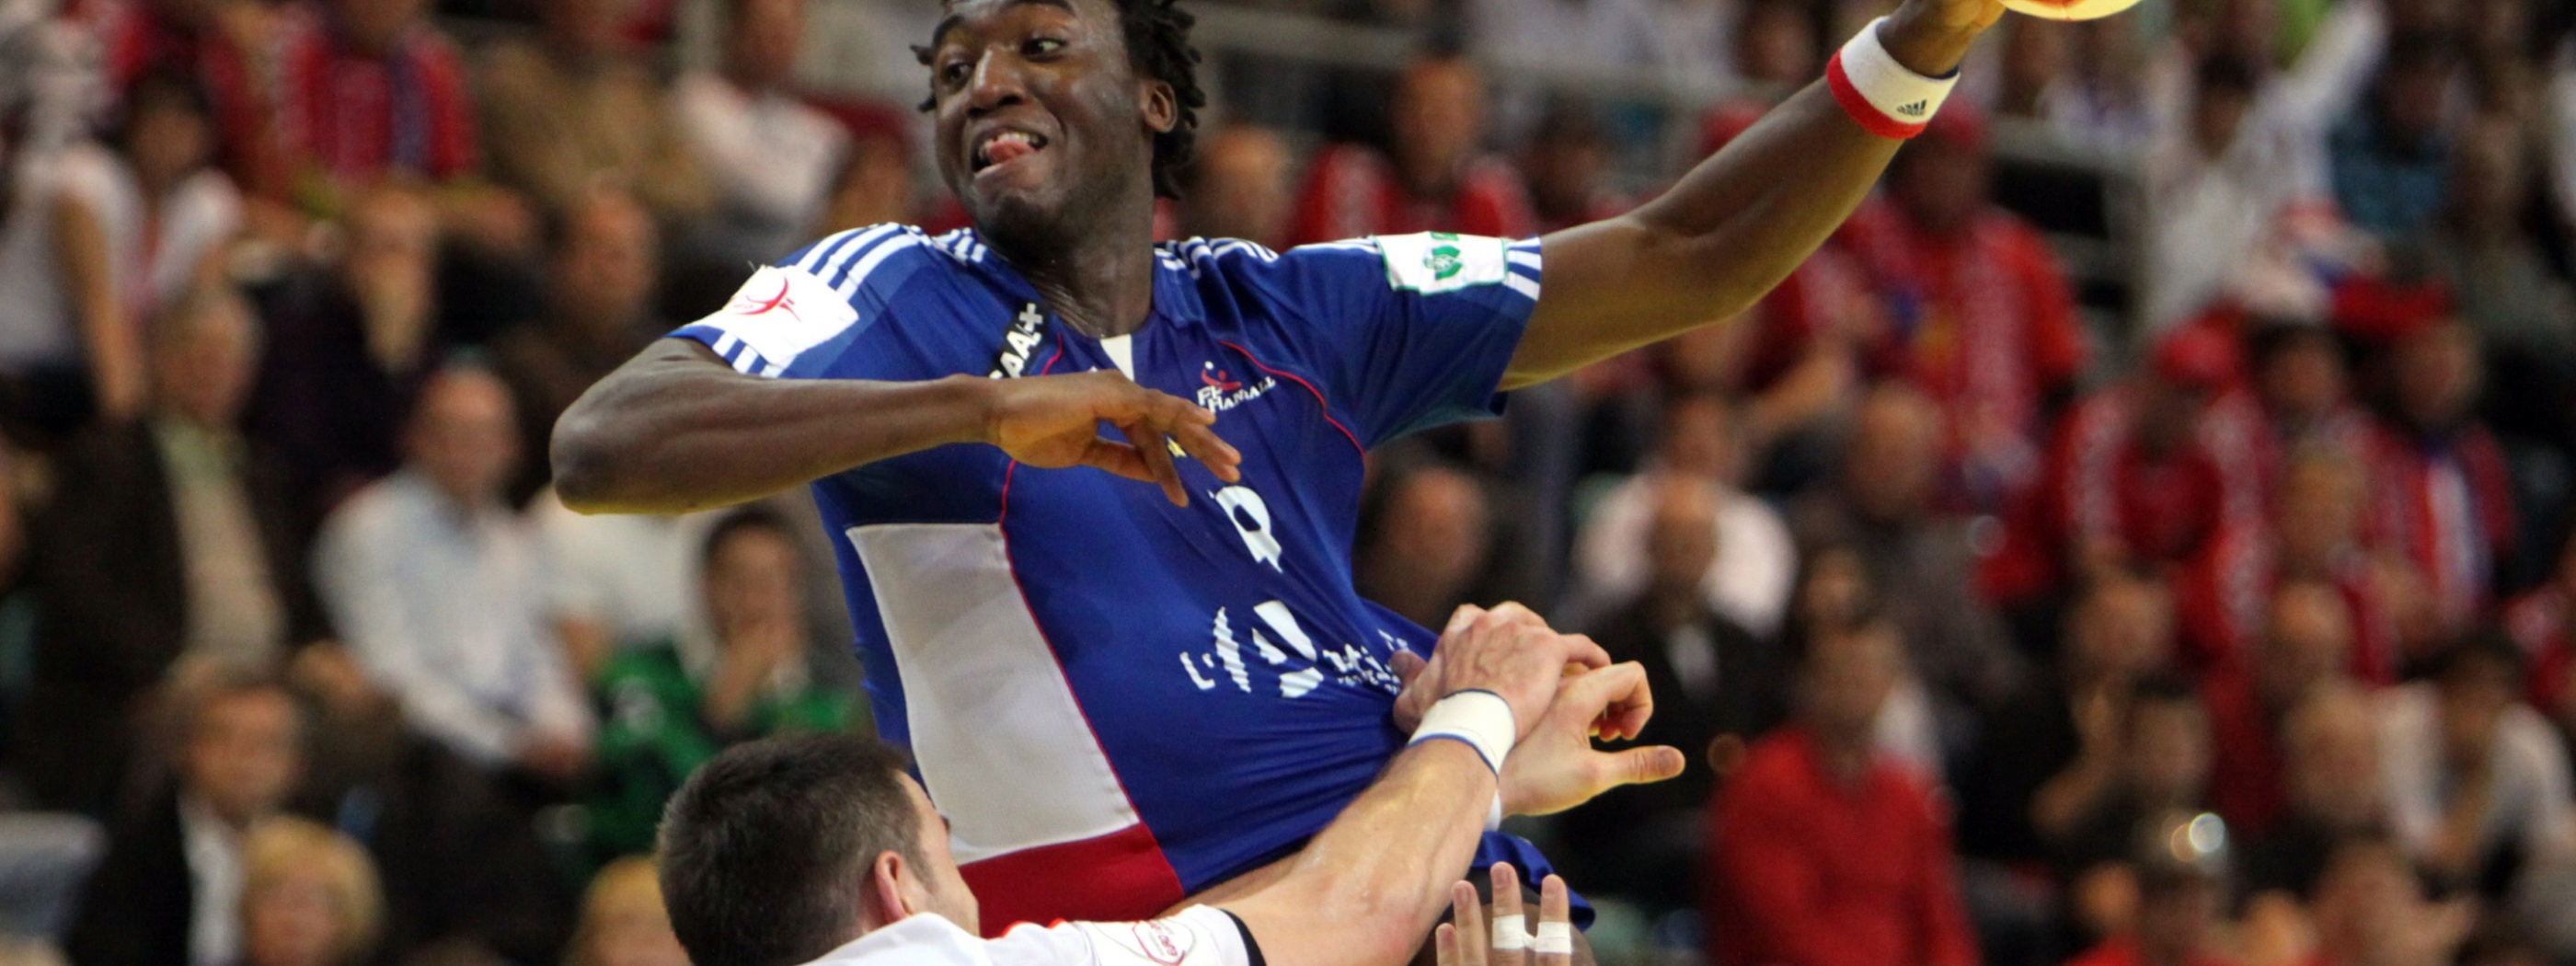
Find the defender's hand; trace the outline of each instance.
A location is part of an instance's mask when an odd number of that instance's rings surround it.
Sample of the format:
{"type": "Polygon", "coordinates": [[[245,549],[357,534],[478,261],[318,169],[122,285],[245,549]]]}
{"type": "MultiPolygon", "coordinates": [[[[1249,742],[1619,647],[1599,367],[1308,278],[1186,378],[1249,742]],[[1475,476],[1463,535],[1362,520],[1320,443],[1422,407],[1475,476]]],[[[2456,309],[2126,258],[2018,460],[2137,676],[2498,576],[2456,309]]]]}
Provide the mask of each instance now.
{"type": "Polygon", "coordinates": [[[1471,635],[1495,635],[1500,625],[1533,628],[1538,635],[1517,638],[1558,657],[1562,669],[1608,667],[1609,655],[1586,635],[1555,635],[1535,613],[1512,601],[1489,610],[1466,604],[1455,611],[1429,661],[1405,650],[1394,654],[1393,669],[1404,684],[1393,713],[1397,728],[1408,733],[1418,726],[1424,713],[1440,698],[1462,688],[1483,687],[1503,695],[1515,711],[1519,732],[1526,736],[1553,697],[1552,690],[1519,698],[1489,684],[1464,683],[1474,669],[1451,670],[1451,662],[1443,657],[1452,651],[1469,649],[1459,642],[1471,635]]]}
{"type": "Polygon", "coordinates": [[[1685,764],[1680,750],[1664,745],[1603,752],[1592,745],[1592,733],[1636,735],[1651,716],[1652,704],[1642,665],[1630,661],[1566,678],[1542,719],[1514,747],[1500,776],[1505,813],[1521,815],[1550,814],[1574,807],[1616,786],[1661,781],[1679,775],[1685,764]]]}
{"type": "MultiPolygon", "coordinates": [[[[1522,923],[1520,936],[1498,947],[1488,927],[1475,885],[1463,880],[1452,885],[1452,922],[1440,924],[1434,932],[1437,966],[1531,966],[1566,966],[1571,960],[1571,952],[1538,952],[1530,947],[1528,936],[1537,932],[1540,924],[1554,923],[1562,930],[1571,930],[1569,894],[1561,878],[1550,874],[1542,882],[1539,914],[1536,923],[1522,923]]],[[[1520,877],[1509,863],[1496,863],[1490,870],[1496,917],[1519,917],[1524,907],[1520,877]]]]}
{"type": "Polygon", "coordinates": [[[1165,440],[1176,441],[1182,450],[1203,462],[1216,477],[1230,483],[1239,480],[1240,453],[1210,430],[1216,415],[1177,397],[1143,387],[1115,372],[1097,372],[993,380],[983,439],[1021,462],[1047,469],[1086,465],[1143,482],[1159,484],[1173,505],[1187,506],[1188,498],[1165,440]],[[1118,428],[1125,442],[1102,437],[1097,427],[1104,421],[1118,428]]]}
{"type": "Polygon", "coordinates": [[[1957,69],[1975,38],[1998,21],[2005,10],[2001,0],[1905,0],[1880,31],[1879,40],[1891,56],[1907,68],[1923,76],[1936,77],[1957,69]]]}

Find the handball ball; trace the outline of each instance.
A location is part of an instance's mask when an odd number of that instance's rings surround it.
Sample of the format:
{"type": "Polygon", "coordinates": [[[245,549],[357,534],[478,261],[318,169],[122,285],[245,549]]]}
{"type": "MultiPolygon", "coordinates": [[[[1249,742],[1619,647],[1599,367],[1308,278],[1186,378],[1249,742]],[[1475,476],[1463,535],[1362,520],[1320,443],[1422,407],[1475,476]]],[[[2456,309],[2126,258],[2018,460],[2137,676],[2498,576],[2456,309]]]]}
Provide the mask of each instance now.
{"type": "Polygon", "coordinates": [[[2133,6],[2139,0],[2004,0],[2005,6],[2014,11],[2038,18],[2065,21],[2075,21],[2095,19],[2119,13],[2133,6]]]}

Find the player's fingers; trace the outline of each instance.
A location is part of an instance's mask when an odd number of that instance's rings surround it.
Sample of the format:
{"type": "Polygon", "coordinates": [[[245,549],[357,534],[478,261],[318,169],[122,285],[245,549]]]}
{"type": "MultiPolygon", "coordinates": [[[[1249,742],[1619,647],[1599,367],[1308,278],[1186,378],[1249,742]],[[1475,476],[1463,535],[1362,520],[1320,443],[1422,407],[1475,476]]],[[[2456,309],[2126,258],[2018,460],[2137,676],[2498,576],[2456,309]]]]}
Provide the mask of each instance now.
{"type": "Polygon", "coordinates": [[[1521,884],[1517,870],[1508,862],[1499,862],[1490,867],[1490,894],[1492,898],[1494,940],[1490,966],[1524,966],[1527,962],[1528,927],[1524,913],[1521,884]]]}
{"type": "Polygon", "coordinates": [[[1428,665],[1427,661],[1411,651],[1400,650],[1392,653],[1389,660],[1390,668],[1398,679],[1399,687],[1409,687],[1428,665]]]}
{"type": "Polygon", "coordinates": [[[1570,966],[1573,946],[1569,893],[1563,880],[1555,875],[1549,875],[1542,881],[1538,924],[1533,931],[1532,951],[1536,966],[1570,966]]]}
{"type": "Polygon", "coordinates": [[[1159,482],[1133,446],[1104,438],[1096,437],[1086,445],[1078,464],[1096,468],[1127,478],[1147,483],[1159,482]]]}
{"type": "Polygon", "coordinates": [[[1587,635],[1581,634],[1560,635],[1562,645],[1567,649],[1566,662],[1596,669],[1607,667],[1613,662],[1605,649],[1587,635]]]}
{"type": "Polygon", "coordinates": [[[1654,783],[1676,777],[1684,770],[1686,758],[1679,749],[1667,746],[1653,746],[1608,753],[1597,753],[1595,771],[1598,778],[1597,787],[1603,791],[1622,785],[1654,783]]]}
{"type": "Polygon", "coordinates": [[[1443,636],[1456,633],[1472,626],[1487,613],[1483,609],[1473,604],[1461,604],[1454,610],[1443,631],[1443,636]]]}
{"type": "Polygon", "coordinates": [[[1456,926],[1449,923],[1442,923],[1435,928],[1436,966],[1463,966],[1460,960],[1456,926]]]}
{"type": "Polygon", "coordinates": [[[1559,701],[1572,701],[1574,707],[1588,712],[1595,732],[1606,738],[1638,736],[1651,718],[1653,707],[1651,690],[1642,665],[1631,661],[1588,672],[1575,679],[1560,692],[1559,701]]]}
{"type": "Polygon", "coordinates": [[[1126,423],[1119,427],[1156,482],[1161,486],[1167,499],[1175,506],[1186,506],[1189,499],[1167,447],[1165,435],[1150,425],[1141,423],[1126,423]]]}
{"type": "Polygon", "coordinates": [[[1206,425],[1186,421],[1167,430],[1185,453],[1197,459],[1221,480],[1230,483],[1240,482],[1241,453],[1206,425]]]}
{"type": "Polygon", "coordinates": [[[1457,943],[1461,966],[1487,966],[1489,943],[1481,902],[1472,883],[1462,880],[1452,884],[1452,919],[1460,935],[1457,943]]]}

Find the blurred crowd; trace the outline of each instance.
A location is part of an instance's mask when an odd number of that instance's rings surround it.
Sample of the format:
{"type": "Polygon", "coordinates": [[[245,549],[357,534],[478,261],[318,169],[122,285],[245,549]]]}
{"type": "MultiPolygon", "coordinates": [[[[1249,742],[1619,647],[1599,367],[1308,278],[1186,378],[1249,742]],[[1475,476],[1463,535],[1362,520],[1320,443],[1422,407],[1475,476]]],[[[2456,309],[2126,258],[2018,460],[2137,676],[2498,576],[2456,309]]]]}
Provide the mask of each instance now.
{"type": "MultiPolygon", "coordinates": [[[[1971,59],[1965,87],[1836,238],[1743,316],[1515,395],[1504,419],[1422,435],[1374,453],[1356,558],[1363,593],[1432,627],[1457,603],[1520,599],[1648,669],[1659,708],[1646,735],[1707,765],[1528,827],[1605,912],[1592,941],[1605,960],[1742,966],[2510,966],[2576,962],[2576,543],[2576,7],[2539,0],[2163,0],[2084,25],[2008,17],[1971,59]],[[2095,160],[2123,283],[2108,295],[2066,269],[2083,244],[2007,172],[2030,143],[2095,160]]],[[[725,743],[785,730],[869,728],[827,544],[802,493],[688,518],[579,517],[549,493],[550,425],[587,386],[675,324],[715,310],[753,267],[828,231],[883,221],[961,223],[926,167],[911,54],[939,11],[920,0],[4,0],[0,14],[0,961],[211,966],[678,962],[646,856],[663,799],[725,743]]],[[[1417,52],[1380,69],[1215,52],[1213,120],[1163,230],[1272,245],[1434,229],[1519,237],[1616,215],[1682,169],[1650,145],[1723,146],[1878,10],[1870,0],[1260,0],[1266,11],[1405,34],[1417,52]],[[1664,92],[1567,84],[1609,71],[1664,92]]]]}

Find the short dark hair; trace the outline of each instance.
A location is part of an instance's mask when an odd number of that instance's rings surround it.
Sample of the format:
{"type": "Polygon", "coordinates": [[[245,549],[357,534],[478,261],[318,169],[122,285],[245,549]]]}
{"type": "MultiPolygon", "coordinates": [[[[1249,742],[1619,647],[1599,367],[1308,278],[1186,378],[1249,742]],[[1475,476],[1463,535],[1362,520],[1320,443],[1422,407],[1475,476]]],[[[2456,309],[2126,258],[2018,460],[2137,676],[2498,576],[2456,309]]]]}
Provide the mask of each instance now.
{"type": "Polygon", "coordinates": [[[660,881],[672,928],[696,966],[793,966],[811,961],[857,937],[869,870],[877,856],[890,850],[919,867],[922,855],[912,802],[903,787],[904,757],[877,738],[824,733],[781,736],[739,745],[718,755],[688,780],[667,805],[659,835],[660,881]]]}
{"type": "MultiPolygon", "coordinates": [[[[1207,104],[1207,96],[1195,77],[1201,54],[1188,40],[1196,16],[1178,6],[1178,0],[1111,0],[1118,10],[1123,41],[1131,69],[1171,86],[1177,110],[1173,129],[1155,134],[1152,174],[1156,196],[1178,199],[1182,196],[1180,176],[1194,156],[1198,111],[1207,104]]],[[[913,47],[916,57],[927,67],[933,52],[931,45],[913,47]]],[[[926,114],[935,107],[935,94],[922,100],[918,108],[926,114]]]]}
{"type": "Polygon", "coordinates": [[[702,567],[711,567],[719,551],[732,539],[745,533],[766,531],[793,544],[797,542],[796,532],[781,514],[762,506],[753,505],[739,508],[726,514],[713,525],[702,542],[700,562],[702,567]]]}

